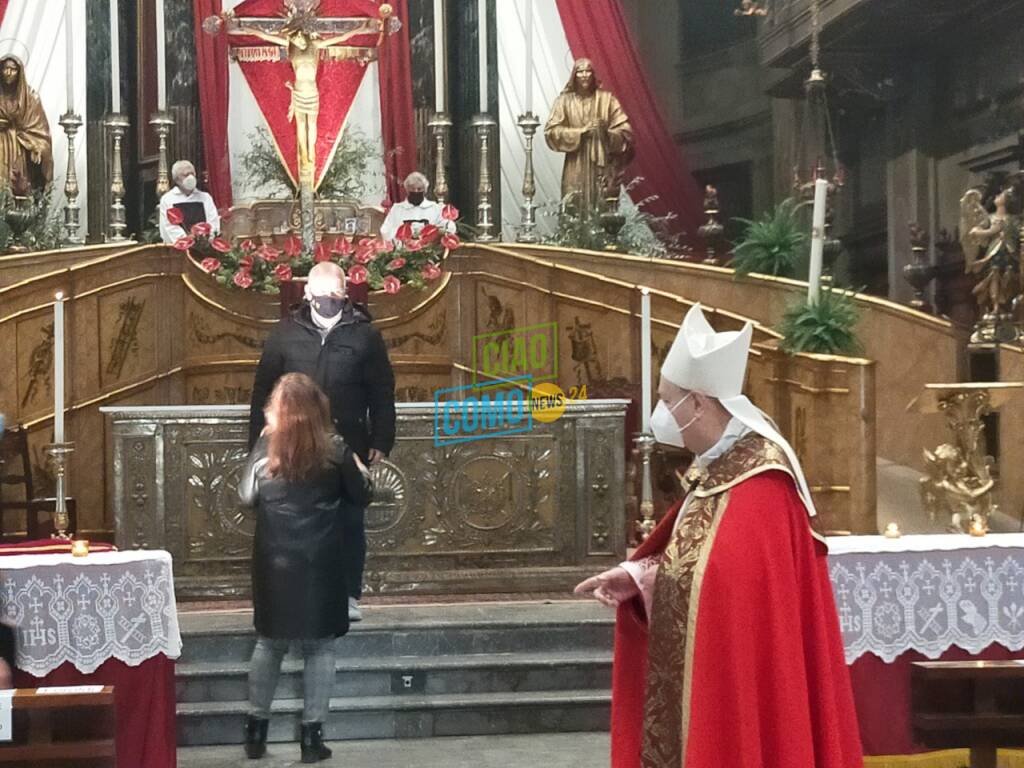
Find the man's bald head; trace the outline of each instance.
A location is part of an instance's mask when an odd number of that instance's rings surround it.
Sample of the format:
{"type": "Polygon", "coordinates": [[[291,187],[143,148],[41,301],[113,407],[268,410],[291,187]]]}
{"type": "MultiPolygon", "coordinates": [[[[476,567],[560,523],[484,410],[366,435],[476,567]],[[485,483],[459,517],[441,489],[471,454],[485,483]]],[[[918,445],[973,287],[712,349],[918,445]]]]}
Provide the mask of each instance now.
{"type": "Polygon", "coordinates": [[[345,275],[340,266],[333,262],[325,261],[314,265],[308,276],[305,291],[307,299],[313,296],[326,296],[330,295],[343,296],[345,291],[345,275]]]}

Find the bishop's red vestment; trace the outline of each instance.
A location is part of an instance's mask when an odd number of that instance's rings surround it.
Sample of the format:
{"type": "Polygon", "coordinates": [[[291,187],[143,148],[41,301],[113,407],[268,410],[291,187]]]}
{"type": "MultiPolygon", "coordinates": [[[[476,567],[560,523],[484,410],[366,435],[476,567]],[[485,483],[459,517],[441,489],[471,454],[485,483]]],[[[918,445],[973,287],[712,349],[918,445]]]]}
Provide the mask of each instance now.
{"type": "Polygon", "coordinates": [[[632,559],[658,558],[649,619],[639,598],[620,605],[617,616],[613,679],[612,732],[612,768],[861,768],[863,761],[850,682],[827,568],[825,543],[812,531],[807,511],[797,492],[789,462],[780,446],[753,432],[741,437],[725,454],[713,461],[688,497],[679,524],[675,525],[682,503],[670,511],[632,559]]]}

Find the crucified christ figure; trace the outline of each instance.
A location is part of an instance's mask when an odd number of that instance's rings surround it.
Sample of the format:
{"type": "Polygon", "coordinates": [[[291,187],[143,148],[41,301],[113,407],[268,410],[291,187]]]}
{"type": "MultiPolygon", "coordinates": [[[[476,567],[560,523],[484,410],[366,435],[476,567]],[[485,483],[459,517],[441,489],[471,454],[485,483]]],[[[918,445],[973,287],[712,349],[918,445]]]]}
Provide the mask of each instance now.
{"type": "Polygon", "coordinates": [[[379,18],[333,20],[347,22],[347,28],[335,34],[323,34],[322,29],[329,26],[333,32],[338,29],[331,21],[318,17],[319,0],[285,0],[283,22],[275,29],[261,19],[245,23],[235,17],[232,11],[224,12],[214,24],[214,31],[223,23],[228,34],[252,36],[285,49],[294,72],[294,81],[288,84],[291,96],[287,120],[295,123],[296,129],[300,186],[313,183],[316,163],[317,122],[320,96],[317,84],[317,76],[321,52],[344,43],[353,37],[370,34],[379,34],[378,45],[385,32],[387,19],[392,15],[391,5],[380,5],[379,18]]]}

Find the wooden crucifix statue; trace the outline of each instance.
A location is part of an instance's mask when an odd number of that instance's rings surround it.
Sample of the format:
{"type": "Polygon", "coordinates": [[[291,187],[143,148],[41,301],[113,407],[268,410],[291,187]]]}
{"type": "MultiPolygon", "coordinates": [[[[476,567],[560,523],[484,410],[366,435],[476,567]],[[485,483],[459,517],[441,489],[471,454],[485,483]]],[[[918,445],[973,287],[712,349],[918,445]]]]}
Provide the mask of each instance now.
{"type": "Polygon", "coordinates": [[[332,18],[319,15],[321,0],[284,0],[281,16],[275,19],[252,18],[238,19],[232,10],[205,19],[204,30],[210,34],[217,34],[223,29],[227,34],[254,37],[281,48],[293,68],[294,80],[287,84],[291,94],[287,120],[296,124],[298,182],[302,215],[302,238],[306,249],[312,250],[314,238],[313,225],[313,194],[315,185],[317,128],[320,100],[317,78],[320,62],[324,57],[372,60],[375,55],[376,48],[344,46],[346,42],[357,36],[377,35],[376,47],[380,45],[385,35],[394,31],[397,25],[392,6],[386,3],[379,5],[378,17],[332,18]]]}

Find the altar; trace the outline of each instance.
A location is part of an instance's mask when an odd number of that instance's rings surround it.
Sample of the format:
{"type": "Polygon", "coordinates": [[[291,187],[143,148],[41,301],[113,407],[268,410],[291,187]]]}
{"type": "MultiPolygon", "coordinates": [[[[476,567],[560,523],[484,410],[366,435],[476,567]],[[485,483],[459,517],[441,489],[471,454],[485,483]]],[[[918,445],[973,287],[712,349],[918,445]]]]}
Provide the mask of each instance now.
{"type": "MultiPolygon", "coordinates": [[[[626,400],[597,399],[569,403],[563,416],[551,423],[536,422],[529,432],[438,446],[434,437],[435,405],[426,403],[397,403],[398,437],[390,457],[373,469],[376,491],[365,521],[369,555],[364,578],[368,594],[513,594],[568,591],[591,572],[623,560],[626,550],[624,429],[626,400]]],[[[238,473],[247,455],[249,406],[153,407],[104,407],[113,451],[109,478],[117,544],[121,549],[163,548],[175,558],[177,591],[181,599],[247,597],[250,586],[250,556],[256,516],[240,504],[236,491],[238,473]]]]}

